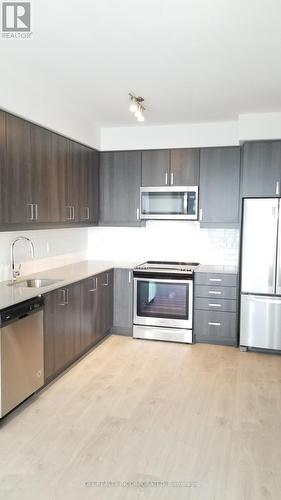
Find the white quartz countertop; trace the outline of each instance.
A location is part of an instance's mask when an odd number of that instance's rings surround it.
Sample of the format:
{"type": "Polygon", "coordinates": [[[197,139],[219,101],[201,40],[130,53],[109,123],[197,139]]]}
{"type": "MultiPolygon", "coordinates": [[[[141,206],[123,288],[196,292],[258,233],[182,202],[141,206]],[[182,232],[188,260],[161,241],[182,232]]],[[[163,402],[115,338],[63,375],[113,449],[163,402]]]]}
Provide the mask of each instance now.
{"type": "Polygon", "coordinates": [[[201,264],[196,268],[195,272],[204,273],[216,273],[221,274],[219,273],[228,274],[238,274],[238,266],[222,265],[207,265],[201,264]]]}
{"type": "Polygon", "coordinates": [[[21,276],[18,281],[29,279],[40,278],[55,279],[60,280],[53,284],[39,288],[32,288],[17,286],[8,286],[12,281],[0,282],[0,308],[1,310],[37,296],[82,280],[114,268],[124,268],[131,269],[136,266],[140,262],[98,261],[94,261],[88,260],[61,267],[43,271],[27,276],[21,276]]]}

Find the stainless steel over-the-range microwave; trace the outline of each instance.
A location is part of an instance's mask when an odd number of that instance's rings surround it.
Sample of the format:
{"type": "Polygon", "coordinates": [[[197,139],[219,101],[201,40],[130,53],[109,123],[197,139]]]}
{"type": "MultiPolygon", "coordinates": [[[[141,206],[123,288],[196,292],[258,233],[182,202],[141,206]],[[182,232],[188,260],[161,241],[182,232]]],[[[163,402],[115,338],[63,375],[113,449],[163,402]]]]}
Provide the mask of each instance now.
{"type": "Polygon", "coordinates": [[[169,186],[165,187],[140,187],[140,219],[157,219],[194,220],[198,220],[198,186],[169,186]]]}

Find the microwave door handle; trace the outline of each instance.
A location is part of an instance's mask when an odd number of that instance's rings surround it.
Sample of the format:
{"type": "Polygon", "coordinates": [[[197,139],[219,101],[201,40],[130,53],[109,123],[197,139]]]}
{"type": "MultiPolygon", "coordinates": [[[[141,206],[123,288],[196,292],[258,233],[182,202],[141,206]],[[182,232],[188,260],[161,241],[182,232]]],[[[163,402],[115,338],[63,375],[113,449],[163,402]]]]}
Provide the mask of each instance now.
{"type": "Polygon", "coordinates": [[[187,215],[188,215],[188,193],[186,192],[184,192],[184,214],[187,215]]]}

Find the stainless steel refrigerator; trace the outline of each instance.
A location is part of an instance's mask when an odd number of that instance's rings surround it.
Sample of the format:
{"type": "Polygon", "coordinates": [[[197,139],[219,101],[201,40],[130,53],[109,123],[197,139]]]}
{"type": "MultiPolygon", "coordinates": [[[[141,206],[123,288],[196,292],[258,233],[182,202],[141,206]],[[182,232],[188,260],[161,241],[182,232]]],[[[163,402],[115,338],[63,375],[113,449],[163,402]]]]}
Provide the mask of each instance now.
{"type": "Polygon", "coordinates": [[[281,218],[281,203],[279,198],[266,198],[262,199],[245,199],[244,203],[242,233],[241,290],[240,331],[240,346],[276,350],[281,350],[281,218]]]}

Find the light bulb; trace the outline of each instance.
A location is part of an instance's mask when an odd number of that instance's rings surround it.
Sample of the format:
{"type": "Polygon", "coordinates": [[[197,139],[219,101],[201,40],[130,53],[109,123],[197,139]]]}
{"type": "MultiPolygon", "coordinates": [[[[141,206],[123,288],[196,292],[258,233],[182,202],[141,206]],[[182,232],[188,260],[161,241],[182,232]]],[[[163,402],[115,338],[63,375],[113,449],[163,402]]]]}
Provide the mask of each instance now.
{"type": "Polygon", "coordinates": [[[132,100],[129,108],[130,112],[135,113],[138,109],[137,102],[136,104],[135,100],[132,100]]]}
{"type": "Polygon", "coordinates": [[[137,118],[138,121],[140,122],[144,122],[144,115],[141,113],[137,118]]]}
{"type": "Polygon", "coordinates": [[[142,116],[142,111],[140,107],[138,107],[135,113],[136,114],[134,114],[137,119],[141,116],[142,116]]]}

